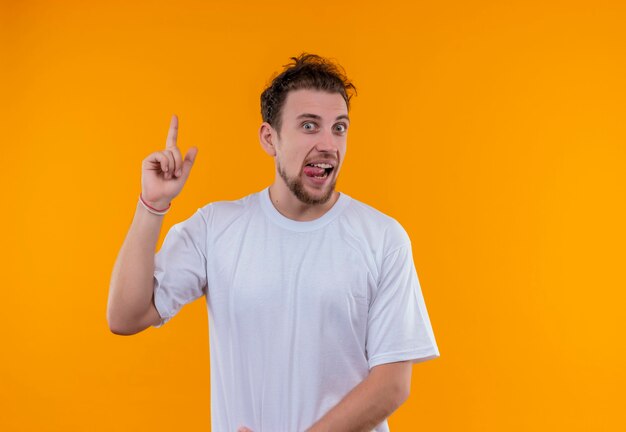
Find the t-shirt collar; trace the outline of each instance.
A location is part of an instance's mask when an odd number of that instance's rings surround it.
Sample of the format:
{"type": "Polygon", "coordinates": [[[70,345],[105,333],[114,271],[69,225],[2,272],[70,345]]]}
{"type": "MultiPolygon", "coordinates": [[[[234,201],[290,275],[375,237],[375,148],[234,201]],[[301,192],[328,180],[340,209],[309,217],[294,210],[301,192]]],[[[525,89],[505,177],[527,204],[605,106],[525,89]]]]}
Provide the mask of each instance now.
{"type": "Polygon", "coordinates": [[[271,221],[284,228],[292,231],[305,232],[321,228],[336,218],[347,206],[352,198],[343,193],[339,193],[339,198],[328,211],[318,218],[310,221],[298,221],[288,218],[280,213],[274,206],[270,198],[269,187],[267,187],[258,193],[262,208],[264,212],[271,221]]]}

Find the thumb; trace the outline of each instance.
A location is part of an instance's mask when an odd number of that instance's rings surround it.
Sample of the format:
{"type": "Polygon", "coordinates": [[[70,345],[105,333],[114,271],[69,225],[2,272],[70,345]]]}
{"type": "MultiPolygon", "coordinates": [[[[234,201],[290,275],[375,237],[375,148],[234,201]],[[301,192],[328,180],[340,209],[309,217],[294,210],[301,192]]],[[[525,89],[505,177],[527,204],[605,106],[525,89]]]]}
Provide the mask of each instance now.
{"type": "Polygon", "coordinates": [[[186,180],[190,173],[191,169],[193,165],[198,152],[198,147],[191,147],[187,152],[184,159],[182,168],[182,172],[181,177],[186,180]]]}

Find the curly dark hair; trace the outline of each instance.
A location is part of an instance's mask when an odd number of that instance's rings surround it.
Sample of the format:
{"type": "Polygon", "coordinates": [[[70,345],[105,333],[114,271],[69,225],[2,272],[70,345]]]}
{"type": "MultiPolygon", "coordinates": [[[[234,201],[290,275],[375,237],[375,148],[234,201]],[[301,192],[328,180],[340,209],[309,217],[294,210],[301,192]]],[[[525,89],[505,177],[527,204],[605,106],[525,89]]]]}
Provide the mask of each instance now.
{"type": "Polygon", "coordinates": [[[282,73],[275,75],[268,86],[261,94],[261,113],[263,121],[269,123],[277,132],[279,136],[282,123],[281,112],[288,93],[290,90],[307,89],[321,90],[331,93],[339,93],[345,99],[349,111],[351,97],[357,93],[356,87],[347,79],[344,68],[330,60],[314,54],[305,53],[297,57],[290,57],[293,62],[282,66],[285,68],[282,73]]]}

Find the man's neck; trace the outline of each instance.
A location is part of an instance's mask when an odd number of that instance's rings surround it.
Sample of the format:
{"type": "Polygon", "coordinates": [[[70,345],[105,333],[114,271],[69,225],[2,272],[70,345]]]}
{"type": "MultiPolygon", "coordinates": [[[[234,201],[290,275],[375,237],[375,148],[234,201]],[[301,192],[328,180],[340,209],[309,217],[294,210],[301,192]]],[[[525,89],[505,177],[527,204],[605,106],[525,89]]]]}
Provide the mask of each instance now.
{"type": "Polygon", "coordinates": [[[279,213],[290,219],[298,221],[311,221],[319,218],[331,209],[339,197],[340,193],[334,190],[330,198],[325,204],[306,204],[299,200],[288,188],[282,181],[276,180],[269,188],[269,192],[272,203],[279,213]]]}

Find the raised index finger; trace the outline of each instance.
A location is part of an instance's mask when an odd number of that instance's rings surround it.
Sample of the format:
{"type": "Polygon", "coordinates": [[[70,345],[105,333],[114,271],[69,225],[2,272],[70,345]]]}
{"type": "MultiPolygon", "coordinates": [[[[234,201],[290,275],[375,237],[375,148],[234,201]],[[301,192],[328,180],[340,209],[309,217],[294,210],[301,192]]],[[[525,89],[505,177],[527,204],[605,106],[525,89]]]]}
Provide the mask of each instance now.
{"type": "Polygon", "coordinates": [[[166,142],[166,148],[171,148],[176,147],[178,130],[178,117],[174,114],[171,119],[168,135],[166,142]]]}

